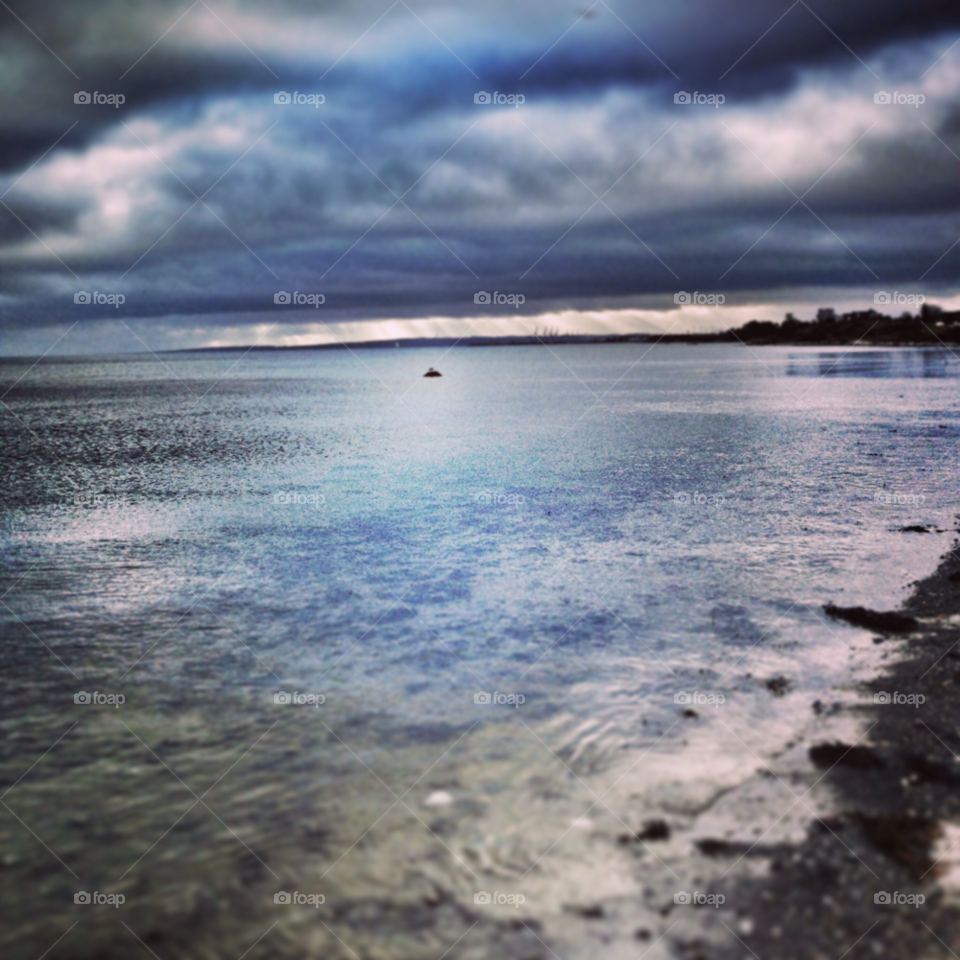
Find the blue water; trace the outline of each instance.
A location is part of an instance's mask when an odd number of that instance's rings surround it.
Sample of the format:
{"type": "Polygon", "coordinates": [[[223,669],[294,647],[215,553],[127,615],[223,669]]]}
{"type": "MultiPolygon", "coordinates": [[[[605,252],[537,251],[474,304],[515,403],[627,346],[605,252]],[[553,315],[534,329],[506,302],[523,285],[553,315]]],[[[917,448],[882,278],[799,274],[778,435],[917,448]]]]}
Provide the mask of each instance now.
{"type": "MultiPolygon", "coordinates": [[[[640,898],[647,864],[616,841],[648,816],[674,817],[677,838],[663,859],[675,878],[687,868],[683,830],[695,830],[697,798],[741,782],[808,733],[812,700],[834,698],[878,666],[870,636],[824,619],[823,602],[894,607],[947,547],[958,505],[958,359],[944,350],[628,345],[434,350],[254,351],[0,364],[4,751],[2,773],[5,797],[1,881],[19,919],[8,928],[8,955],[36,956],[79,919],[51,957],[123,956],[133,941],[119,917],[164,956],[239,955],[276,920],[278,925],[248,956],[296,956],[302,947],[408,957],[457,951],[547,957],[546,942],[590,956],[588,930],[563,904],[640,898]],[[124,891],[123,910],[73,905],[76,890],[124,891]],[[526,895],[524,909],[475,905],[473,894],[496,888],[526,895]],[[326,896],[323,908],[274,905],[274,892],[293,888],[326,896]],[[676,695],[696,691],[725,701],[685,717],[676,695]],[[123,695],[122,707],[73,703],[78,691],[123,695]],[[275,703],[278,692],[323,695],[321,707],[275,703]],[[889,491],[918,499],[905,505],[877,502],[889,491]],[[782,698],[765,685],[776,676],[789,681],[782,698]]],[[[636,953],[631,930],[612,925],[608,955],[636,953]]]]}

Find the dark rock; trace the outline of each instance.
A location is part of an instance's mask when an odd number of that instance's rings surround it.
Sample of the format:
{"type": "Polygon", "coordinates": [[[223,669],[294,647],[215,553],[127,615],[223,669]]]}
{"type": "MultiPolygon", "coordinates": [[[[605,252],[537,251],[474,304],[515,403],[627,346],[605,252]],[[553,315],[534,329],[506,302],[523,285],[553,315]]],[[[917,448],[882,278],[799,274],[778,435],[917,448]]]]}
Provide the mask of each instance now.
{"type": "Polygon", "coordinates": [[[709,857],[729,857],[733,858],[748,857],[765,857],[782,856],[790,852],[790,848],[782,844],[762,844],[758,842],[729,841],[712,838],[706,838],[695,841],[695,845],[702,854],[709,857]]]}
{"type": "Polygon", "coordinates": [[[720,856],[730,853],[733,845],[725,841],[709,838],[696,841],[696,845],[700,852],[707,856],[720,856]]]}
{"type": "Polygon", "coordinates": [[[917,779],[926,782],[941,783],[949,785],[956,785],[960,780],[960,773],[945,764],[919,754],[913,754],[906,757],[905,765],[910,772],[916,775],[917,779]]]}
{"type": "Polygon", "coordinates": [[[662,820],[651,820],[645,822],[643,830],[638,835],[638,839],[645,841],[652,840],[664,840],[669,839],[671,832],[670,828],[666,821],[662,820]]]}
{"type": "Polygon", "coordinates": [[[887,633],[896,633],[909,632],[917,628],[918,624],[915,618],[891,611],[883,612],[874,611],[861,607],[839,607],[832,604],[825,604],[823,608],[827,615],[834,619],[843,620],[856,626],[887,633]]]}
{"type": "Polygon", "coordinates": [[[765,685],[770,692],[777,696],[782,697],[790,689],[790,681],[786,678],[782,676],[776,676],[765,681],[765,685]]]}
{"type": "Polygon", "coordinates": [[[836,766],[857,769],[881,769],[884,765],[883,761],[869,747],[851,746],[840,742],[817,744],[809,749],[810,760],[819,768],[831,768],[836,766]]]}
{"type": "Polygon", "coordinates": [[[671,832],[670,828],[667,822],[663,820],[649,820],[644,822],[642,830],[636,833],[630,834],[623,834],[618,838],[620,843],[644,842],[669,839],[671,832]]]}
{"type": "Polygon", "coordinates": [[[934,864],[930,855],[931,846],[942,831],[936,821],[927,818],[898,815],[880,817],[857,815],[856,819],[870,844],[891,858],[909,868],[915,880],[920,880],[934,864]]]}
{"type": "Polygon", "coordinates": [[[591,905],[586,907],[580,906],[566,906],[565,909],[569,912],[586,919],[602,919],[605,915],[602,907],[598,905],[591,905]]]}

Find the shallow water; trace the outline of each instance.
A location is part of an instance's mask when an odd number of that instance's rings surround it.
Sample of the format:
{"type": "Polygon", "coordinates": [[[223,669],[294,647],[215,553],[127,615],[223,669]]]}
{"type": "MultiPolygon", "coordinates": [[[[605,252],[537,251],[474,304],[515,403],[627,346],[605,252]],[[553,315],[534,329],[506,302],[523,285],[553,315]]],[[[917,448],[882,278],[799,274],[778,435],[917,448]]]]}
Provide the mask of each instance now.
{"type": "MultiPolygon", "coordinates": [[[[2,837],[6,956],[36,957],[64,935],[48,957],[129,957],[138,937],[161,957],[326,957],[550,956],[637,956],[637,928],[660,937],[658,898],[701,879],[691,839],[750,828],[749,804],[722,798],[817,729],[811,702],[849,697],[879,662],[869,634],[824,619],[823,602],[890,608],[937,562],[958,506],[957,359],[946,350],[597,346],[226,353],[0,364],[3,677],[2,837]],[[670,822],[672,838],[655,845],[620,841],[654,817],[670,822]],[[79,890],[124,894],[122,907],[73,904],[79,890]],[[291,890],[325,897],[321,906],[274,904],[274,893],[291,890]],[[74,703],[79,691],[125,697],[121,706],[74,703]],[[323,695],[322,706],[274,702],[278,692],[323,695]],[[524,897],[522,905],[474,902],[481,891],[524,897]],[[766,682],[781,676],[789,683],[780,696],[766,682]],[[430,364],[444,377],[420,378],[430,364]]],[[[776,828],[787,835],[812,815],[798,807],[776,828]]],[[[666,956],[668,936],[648,956],[666,956]]]]}

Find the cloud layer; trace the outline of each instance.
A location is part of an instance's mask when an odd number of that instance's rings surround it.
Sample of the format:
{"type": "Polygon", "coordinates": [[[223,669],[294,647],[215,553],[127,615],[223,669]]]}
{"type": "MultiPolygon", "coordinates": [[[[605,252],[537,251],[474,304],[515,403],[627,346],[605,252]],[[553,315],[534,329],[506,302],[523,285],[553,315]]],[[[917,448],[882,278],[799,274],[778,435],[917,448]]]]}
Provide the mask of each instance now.
{"type": "Polygon", "coordinates": [[[607,307],[690,289],[724,292],[911,285],[934,294],[953,292],[960,255],[960,44],[960,8],[944,3],[695,2],[578,7],[374,4],[208,4],[200,0],[132,9],[126,4],[19,3],[0,13],[0,71],[7,96],[0,110],[0,333],[113,318],[152,318],[158,326],[188,317],[211,334],[250,314],[291,323],[314,322],[274,304],[277,291],[323,292],[322,321],[473,315],[478,290],[524,293],[528,313],[607,307]],[[73,303],[80,290],[124,294],[123,307],[73,303]],[[124,96],[123,105],[74,102],[80,92],[124,96]],[[522,96],[523,104],[475,102],[481,92],[522,96]],[[712,96],[712,103],[675,103],[680,92],[712,96]],[[280,91],[300,95],[315,102],[275,102],[280,91]],[[875,103],[881,91],[913,102],[875,103]]]}

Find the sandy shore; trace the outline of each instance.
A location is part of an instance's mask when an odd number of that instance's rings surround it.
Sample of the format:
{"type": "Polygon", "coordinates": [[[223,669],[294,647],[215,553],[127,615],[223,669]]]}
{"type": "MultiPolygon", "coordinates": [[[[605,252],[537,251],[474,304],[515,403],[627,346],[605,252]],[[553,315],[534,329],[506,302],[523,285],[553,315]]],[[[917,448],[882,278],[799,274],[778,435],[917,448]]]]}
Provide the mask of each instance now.
{"type": "MultiPolygon", "coordinates": [[[[875,643],[902,644],[890,667],[868,686],[875,702],[862,706],[813,704],[814,712],[857,712],[867,725],[860,739],[811,743],[806,752],[819,776],[814,784],[797,785],[798,797],[812,791],[831,797],[834,814],[811,819],[805,840],[800,845],[717,843],[702,851],[716,858],[715,879],[704,888],[725,895],[727,910],[705,912],[702,935],[676,944],[682,957],[757,957],[763,960],[889,957],[947,957],[960,951],[960,648],[960,543],[956,541],[933,575],[918,584],[898,617],[887,619],[888,632],[876,631],[875,643]],[[743,868],[753,859],[759,868],[752,877],[743,868]]],[[[832,615],[863,626],[863,611],[834,611],[832,615]]]]}

